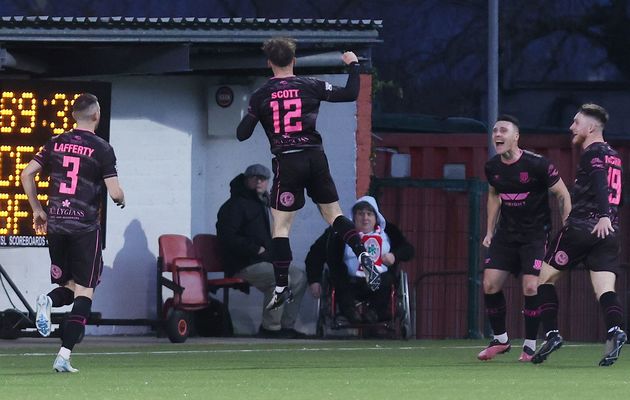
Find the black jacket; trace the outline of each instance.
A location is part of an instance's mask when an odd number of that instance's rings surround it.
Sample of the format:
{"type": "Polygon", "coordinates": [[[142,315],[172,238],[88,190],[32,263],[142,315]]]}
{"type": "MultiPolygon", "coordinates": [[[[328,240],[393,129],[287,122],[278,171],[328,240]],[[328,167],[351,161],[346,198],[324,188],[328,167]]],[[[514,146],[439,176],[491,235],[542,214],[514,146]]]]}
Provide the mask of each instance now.
{"type": "Polygon", "coordinates": [[[247,189],[245,185],[245,176],[241,173],[230,182],[231,197],[222,205],[218,212],[216,227],[221,253],[227,276],[232,276],[244,268],[255,263],[263,261],[271,261],[270,252],[272,239],[271,234],[267,194],[262,201],[255,191],[247,189]],[[265,253],[259,255],[258,252],[261,246],[266,249],[265,253]]]}
{"type": "MultiPolygon", "coordinates": [[[[321,283],[324,264],[328,265],[332,284],[336,287],[345,286],[350,280],[344,260],[343,262],[345,244],[343,240],[333,232],[332,228],[328,228],[324,232],[314,243],[311,247],[305,259],[307,278],[309,284],[318,282],[321,283]]],[[[395,271],[399,262],[410,260],[414,255],[414,247],[406,239],[398,227],[387,220],[385,231],[389,237],[391,250],[396,259],[396,263],[388,268],[388,272],[395,271]]]]}

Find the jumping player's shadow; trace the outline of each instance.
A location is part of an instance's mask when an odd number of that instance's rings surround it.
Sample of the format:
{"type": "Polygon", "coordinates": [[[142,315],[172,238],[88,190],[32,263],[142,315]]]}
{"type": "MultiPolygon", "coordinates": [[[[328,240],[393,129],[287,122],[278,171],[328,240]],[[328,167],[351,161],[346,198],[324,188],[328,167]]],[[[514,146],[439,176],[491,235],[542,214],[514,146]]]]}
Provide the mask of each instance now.
{"type": "MultiPolygon", "coordinates": [[[[94,311],[101,312],[104,319],[156,319],[155,305],[156,301],[156,257],[148,248],[147,236],[139,220],[133,219],[124,231],[124,245],[116,255],[111,267],[104,266],[101,282],[95,293],[95,304],[94,311]]],[[[98,333],[105,333],[102,329],[114,334],[137,333],[139,328],[135,327],[116,326],[109,328],[101,327],[98,333]]]]}

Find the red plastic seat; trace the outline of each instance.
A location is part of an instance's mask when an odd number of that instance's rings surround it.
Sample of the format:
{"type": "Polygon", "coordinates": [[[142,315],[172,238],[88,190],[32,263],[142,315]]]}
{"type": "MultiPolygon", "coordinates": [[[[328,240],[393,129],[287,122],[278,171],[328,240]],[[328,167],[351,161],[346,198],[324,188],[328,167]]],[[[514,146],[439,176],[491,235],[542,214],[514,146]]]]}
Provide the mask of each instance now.
{"type": "MultiPolygon", "coordinates": [[[[205,271],[200,260],[196,258],[191,240],[186,236],[175,234],[166,234],[160,236],[158,239],[161,267],[159,283],[174,291],[173,300],[173,308],[190,311],[204,308],[208,306],[208,301],[205,271]],[[164,271],[172,273],[172,281],[161,275],[164,271]]],[[[159,292],[161,295],[161,286],[159,292]]]]}
{"type": "MultiPolygon", "coordinates": [[[[220,257],[218,240],[216,235],[212,234],[196,234],[193,239],[193,245],[196,258],[200,260],[206,273],[225,273],[225,269],[220,257]]],[[[237,289],[249,295],[250,284],[245,280],[240,278],[230,277],[225,277],[214,279],[207,279],[207,288],[214,293],[219,289],[223,289],[223,302],[227,307],[229,303],[229,289],[237,289]]]]}

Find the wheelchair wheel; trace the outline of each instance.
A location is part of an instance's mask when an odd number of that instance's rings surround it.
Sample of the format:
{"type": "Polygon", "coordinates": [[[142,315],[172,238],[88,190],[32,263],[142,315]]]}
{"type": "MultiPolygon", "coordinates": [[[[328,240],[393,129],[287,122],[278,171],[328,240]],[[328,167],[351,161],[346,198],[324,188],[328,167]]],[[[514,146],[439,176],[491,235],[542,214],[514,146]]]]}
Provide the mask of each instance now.
{"type": "Polygon", "coordinates": [[[408,285],[408,274],[404,271],[400,271],[400,278],[398,296],[398,303],[399,307],[398,311],[400,318],[400,334],[403,339],[410,339],[412,332],[411,316],[410,305],[410,301],[408,285]]]}
{"type": "Polygon", "coordinates": [[[322,307],[322,303],[324,303],[325,302],[321,299],[317,300],[318,306],[318,316],[316,324],[316,336],[320,338],[324,338],[326,334],[326,318],[323,312],[322,307]]]}
{"type": "Polygon", "coordinates": [[[166,331],[170,341],[173,343],[184,343],[190,334],[191,327],[190,320],[191,322],[190,316],[187,312],[171,308],[169,314],[166,319],[166,331]]]}
{"type": "Polygon", "coordinates": [[[324,294],[317,301],[317,306],[318,308],[317,312],[316,333],[317,337],[322,338],[326,338],[328,329],[327,323],[328,324],[330,320],[329,315],[329,300],[327,296],[326,292],[322,291],[324,294]]]}

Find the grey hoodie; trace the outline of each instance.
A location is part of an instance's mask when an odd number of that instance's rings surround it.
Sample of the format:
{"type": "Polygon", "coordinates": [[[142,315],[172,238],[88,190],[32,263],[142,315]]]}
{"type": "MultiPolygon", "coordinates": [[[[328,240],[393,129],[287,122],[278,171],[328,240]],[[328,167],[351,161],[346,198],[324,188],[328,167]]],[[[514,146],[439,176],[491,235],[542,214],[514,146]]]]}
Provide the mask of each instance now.
{"type": "MultiPolygon", "coordinates": [[[[389,238],[385,231],[386,221],[383,215],[381,214],[376,201],[372,196],[363,196],[356,201],[352,206],[362,202],[366,202],[370,204],[376,213],[377,224],[379,228],[378,233],[382,239],[382,246],[380,250],[382,255],[383,254],[390,252],[391,247],[389,238]]],[[[356,256],[350,247],[346,244],[344,251],[344,261],[348,269],[349,276],[365,277],[364,272],[359,270],[359,264],[356,256]]],[[[377,265],[377,269],[382,273],[388,270],[387,266],[383,264],[384,265],[377,265]]],[[[371,255],[375,260],[380,258],[380,253],[376,255],[371,255]]]]}

